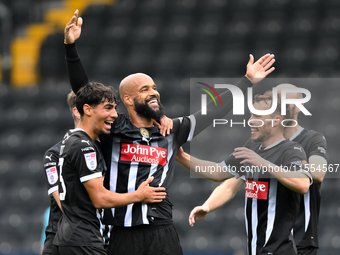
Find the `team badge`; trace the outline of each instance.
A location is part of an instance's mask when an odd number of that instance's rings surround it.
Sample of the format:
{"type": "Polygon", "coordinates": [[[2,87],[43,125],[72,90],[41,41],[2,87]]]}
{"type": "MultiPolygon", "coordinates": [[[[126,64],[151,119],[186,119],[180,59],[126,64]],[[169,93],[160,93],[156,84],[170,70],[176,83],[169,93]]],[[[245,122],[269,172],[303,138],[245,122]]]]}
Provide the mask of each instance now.
{"type": "Polygon", "coordinates": [[[96,169],[97,167],[96,152],[92,152],[90,153],[84,154],[85,159],[87,167],[88,167],[88,169],[92,171],[96,169]]]}
{"type": "Polygon", "coordinates": [[[149,131],[148,130],[144,128],[140,128],[140,132],[142,136],[142,141],[143,141],[147,142],[148,146],[151,139],[149,133],[149,131]]]}
{"type": "Polygon", "coordinates": [[[50,185],[54,185],[58,180],[58,175],[57,170],[55,165],[54,167],[53,167],[46,169],[46,173],[48,181],[50,185]]]}

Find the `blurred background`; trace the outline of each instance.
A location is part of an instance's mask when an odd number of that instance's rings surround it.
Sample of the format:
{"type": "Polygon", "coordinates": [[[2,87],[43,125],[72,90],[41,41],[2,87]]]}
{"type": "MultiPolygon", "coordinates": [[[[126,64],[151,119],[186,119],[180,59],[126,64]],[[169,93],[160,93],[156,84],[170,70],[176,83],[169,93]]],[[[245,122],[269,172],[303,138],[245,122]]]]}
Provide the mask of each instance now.
{"type": "MultiPolygon", "coordinates": [[[[144,72],[153,77],[160,91],[162,102],[169,117],[181,116],[190,114],[190,77],[242,77],[245,73],[245,67],[251,53],[257,58],[268,52],[276,55],[275,71],[270,78],[305,78],[301,85],[311,91],[312,98],[306,107],[313,113],[313,119],[302,117],[301,125],[322,132],[328,140],[328,162],[336,164],[338,159],[340,137],[338,111],[340,107],[340,91],[337,87],[340,67],[340,0],[149,0],[0,0],[0,113],[0,255],[35,255],[40,253],[40,240],[43,229],[43,214],[49,203],[42,164],[42,157],[45,151],[61,139],[64,133],[74,125],[65,99],[70,89],[66,72],[63,41],[63,28],[72,16],[75,9],[79,9],[84,21],[81,38],[77,42],[78,51],[91,80],[98,81],[117,88],[121,79],[134,72],[144,72]]],[[[185,255],[222,254],[246,255],[246,238],[243,209],[244,203],[244,191],[240,190],[234,199],[226,206],[210,214],[193,228],[188,226],[188,216],[192,208],[203,203],[218,184],[203,179],[191,178],[189,172],[177,164],[174,182],[170,194],[174,207],[174,219],[185,255]]],[[[335,197],[340,188],[340,179],[328,178],[324,180],[320,225],[320,255],[340,255],[340,201],[335,197]]],[[[229,152],[236,146],[243,145],[246,139],[239,133],[227,129],[225,147],[220,143],[220,150],[229,152]]],[[[205,159],[222,160],[223,156],[213,151],[201,151],[205,159]]],[[[196,139],[207,140],[211,138],[203,134],[196,139]]],[[[185,150],[189,151],[191,146],[185,145],[185,150]]],[[[119,111],[125,111],[121,105],[119,111]]]]}

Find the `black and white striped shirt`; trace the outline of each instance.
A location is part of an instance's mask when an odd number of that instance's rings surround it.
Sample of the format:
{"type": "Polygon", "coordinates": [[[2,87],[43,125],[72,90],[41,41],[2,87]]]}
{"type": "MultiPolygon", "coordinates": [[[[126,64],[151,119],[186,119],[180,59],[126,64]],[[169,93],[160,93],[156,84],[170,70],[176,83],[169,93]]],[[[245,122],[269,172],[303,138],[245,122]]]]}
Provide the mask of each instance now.
{"type": "MultiPolygon", "coordinates": [[[[198,134],[204,129],[211,125],[213,120],[223,118],[232,108],[232,93],[228,90],[220,94],[220,99],[223,105],[216,107],[213,100],[207,103],[206,111],[206,115],[202,115],[200,111],[188,117],[174,119],[174,127],[170,135],[163,138],[156,127],[150,127],[143,128],[148,131],[151,139],[148,144],[141,134],[141,129],[135,127],[128,117],[121,115],[115,120],[111,134],[110,136],[101,137],[102,149],[108,170],[104,182],[105,187],[113,191],[120,192],[128,192],[136,190],[141,182],[145,180],[151,175],[156,176],[151,185],[160,186],[167,188],[170,187],[173,177],[174,172],[173,165],[178,148],[185,142],[198,134]],[[160,154],[158,158],[154,158],[151,152],[160,154]],[[166,153],[166,159],[162,158],[163,153],[166,153]],[[138,155],[132,155],[135,149],[138,155]]],[[[149,224],[154,218],[167,219],[171,219],[172,209],[172,205],[168,197],[159,204],[145,205],[138,203],[124,207],[105,210],[104,221],[105,224],[124,226],[132,226],[145,224],[149,224]]],[[[65,44],[66,57],[68,74],[72,89],[75,93],[89,81],[87,74],[78,54],[75,43],[71,44],[65,44]]],[[[244,94],[252,84],[245,76],[235,84],[244,94]]]]}
{"type": "MultiPolygon", "coordinates": [[[[309,191],[302,196],[300,206],[299,214],[295,224],[293,232],[294,238],[298,247],[307,247],[311,246],[315,247],[319,247],[318,238],[318,225],[321,200],[321,183],[313,183],[310,187],[309,191]]],[[[306,153],[308,159],[312,156],[318,156],[322,157],[326,159],[326,155],[327,145],[325,138],[319,133],[312,130],[305,129],[301,128],[289,139],[299,143],[304,149],[306,153]]]]}
{"type": "MultiPolygon", "coordinates": [[[[103,152],[106,163],[110,168],[105,177],[104,185],[109,190],[120,193],[132,192],[136,190],[142,182],[151,176],[155,176],[150,186],[160,186],[168,189],[171,185],[174,173],[174,163],[177,151],[182,144],[191,139],[195,127],[192,123],[193,116],[173,119],[174,126],[170,134],[164,137],[159,133],[159,129],[155,127],[138,128],[134,126],[128,117],[120,114],[114,123],[112,132],[111,139],[101,139],[103,152]],[[149,136],[145,138],[145,129],[149,136]]],[[[172,220],[172,205],[168,196],[160,203],[151,204],[135,203],[127,206],[109,209],[105,209],[104,220],[105,224],[128,227],[145,224],[149,224],[156,218],[168,220],[172,220]]]]}
{"type": "MultiPolygon", "coordinates": [[[[245,212],[246,226],[248,241],[248,254],[252,255],[265,254],[296,254],[295,250],[295,246],[291,240],[291,231],[298,214],[300,202],[300,194],[289,189],[284,186],[276,179],[270,176],[270,174],[257,171],[250,172],[243,168],[243,172],[239,171],[242,179],[246,182],[245,196],[245,212]]],[[[302,171],[311,179],[309,171],[303,167],[303,163],[307,163],[305,153],[299,144],[286,140],[282,140],[274,144],[263,149],[260,144],[249,140],[245,146],[255,152],[260,156],[276,165],[285,167],[291,171],[302,171]]],[[[223,162],[227,166],[232,164],[235,165],[235,157],[231,155],[223,162]]],[[[252,167],[248,164],[238,165],[239,170],[242,167],[252,167]]]]}

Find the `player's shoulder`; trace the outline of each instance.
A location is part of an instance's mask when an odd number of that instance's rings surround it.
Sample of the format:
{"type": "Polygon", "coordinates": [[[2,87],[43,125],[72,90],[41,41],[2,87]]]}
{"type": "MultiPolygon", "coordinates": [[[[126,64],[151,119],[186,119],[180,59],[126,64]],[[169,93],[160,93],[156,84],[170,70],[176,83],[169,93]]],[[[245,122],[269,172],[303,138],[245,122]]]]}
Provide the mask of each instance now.
{"type": "Polygon", "coordinates": [[[288,140],[284,140],[281,144],[282,151],[285,152],[289,152],[294,154],[299,153],[305,154],[305,151],[303,147],[300,143],[294,141],[288,140]]]}
{"type": "Polygon", "coordinates": [[[88,147],[90,147],[90,149],[94,151],[95,143],[87,134],[84,130],[80,129],[73,129],[66,133],[66,134],[63,139],[62,143],[62,147],[64,144],[65,148],[74,149],[80,149],[88,147]]]}
{"type": "Polygon", "coordinates": [[[53,154],[54,154],[58,155],[60,151],[61,143],[63,141],[59,141],[59,142],[55,144],[47,150],[46,151],[44,155],[44,156],[49,155],[52,153],[53,154]]]}
{"type": "Polygon", "coordinates": [[[302,147],[298,142],[286,139],[287,140],[282,141],[281,144],[282,148],[290,148],[294,149],[294,147],[302,147]]]}
{"type": "Polygon", "coordinates": [[[44,165],[50,162],[57,162],[59,159],[59,154],[61,146],[61,142],[63,141],[59,141],[58,143],[54,145],[50,148],[44,153],[43,160],[44,165]]]}
{"type": "Polygon", "coordinates": [[[311,140],[319,140],[326,141],[326,140],[325,136],[321,133],[317,131],[314,130],[304,129],[301,133],[300,135],[304,138],[309,140],[313,139],[311,140]]]}
{"type": "Polygon", "coordinates": [[[132,130],[136,129],[136,127],[132,122],[129,116],[123,113],[119,113],[117,117],[112,125],[111,134],[113,134],[129,132],[132,130]]]}

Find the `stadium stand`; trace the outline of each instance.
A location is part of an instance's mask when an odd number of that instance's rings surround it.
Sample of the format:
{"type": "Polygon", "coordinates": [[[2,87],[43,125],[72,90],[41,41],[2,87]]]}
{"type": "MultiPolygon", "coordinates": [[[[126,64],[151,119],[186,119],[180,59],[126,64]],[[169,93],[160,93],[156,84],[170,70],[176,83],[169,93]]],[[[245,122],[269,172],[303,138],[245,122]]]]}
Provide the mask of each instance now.
{"type": "MultiPolygon", "coordinates": [[[[302,125],[324,133],[328,141],[329,150],[328,161],[333,164],[338,163],[340,133],[338,129],[340,123],[337,117],[340,106],[340,95],[336,77],[339,77],[340,2],[336,0],[277,0],[273,1],[247,0],[238,1],[216,0],[128,0],[106,1],[86,7],[91,1],[33,0],[2,0],[12,11],[14,34],[22,34],[28,23],[32,24],[29,36],[39,38],[32,41],[13,38],[12,45],[15,66],[16,57],[28,50],[33,56],[33,66],[29,67],[34,76],[26,76],[28,71],[20,66],[14,67],[12,75],[18,75],[11,83],[20,86],[23,78],[31,82],[31,87],[18,89],[0,84],[0,108],[2,119],[0,123],[0,232],[0,255],[17,254],[33,255],[40,252],[40,240],[43,213],[48,205],[48,200],[41,161],[44,151],[61,139],[63,135],[73,124],[66,102],[66,96],[70,89],[65,68],[62,29],[79,3],[84,21],[83,33],[77,44],[79,53],[91,79],[117,87],[121,79],[132,72],[144,72],[154,77],[160,91],[163,104],[169,117],[189,115],[189,77],[240,77],[244,74],[249,52],[257,58],[269,51],[276,55],[276,70],[270,77],[309,77],[313,79],[308,85],[314,102],[306,106],[313,114],[313,119],[303,118],[302,125]],[[57,25],[38,25],[34,23],[56,20],[60,14],[57,25]],[[318,77],[328,77],[327,84],[317,83],[318,77]]],[[[185,254],[192,255],[215,254],[246,255],[246,237],[243,212],[244,198],[242,189],[229,204],[211,214],[192,228],[188,224],[188,215],[193,207],[203,203],[217,184],[204,180],[190,177],[189,172],[178,165],[170,195],[174,208],[174,219],[185,254]]],[[[320,254],[334,255],[340,252],[340,205],[335,195],[340,188],[340,180],[326,178],[324,182],[320,222],[320,254]]],[[[218,149],[226,153],[217,157],[215,152],[203,152],[206,159],[222,160],[234,147],[241,145],[242,134],[229,132],[226,144],[219,144],[218,149]]],[[[189,151],[189,144],[184,149],[189,151]]]]}

